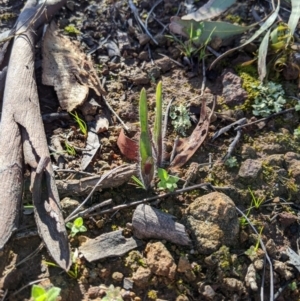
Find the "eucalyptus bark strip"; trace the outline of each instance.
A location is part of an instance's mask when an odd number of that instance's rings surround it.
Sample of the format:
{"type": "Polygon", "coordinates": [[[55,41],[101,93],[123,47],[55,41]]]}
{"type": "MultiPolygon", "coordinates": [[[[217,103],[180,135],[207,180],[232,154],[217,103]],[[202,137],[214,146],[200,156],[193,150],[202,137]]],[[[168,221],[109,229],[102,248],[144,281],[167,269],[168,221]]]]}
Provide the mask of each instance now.
{"type": "Polygon", "coordinates": [[[35,58],[35,48],[37,33],[43,24],[49,21],[52,15],[65,4],[66,0],[50,0],[44,1],[28,0],[16,23],[16,31],[11,50],[7,72],[3,102],[0,138],[0,250],[4,247],[11,235],[18,227],[21,207],[24,165],[29,164],[31,171],[31,186],[33,190],[33,202],[36,208],[35,217],[39,232],[54,260],[64,269],[69,269],[71,263],[69,245],[63,217],[60,209],[58,192],[56,186],[44,129],[40,109],[34,70],[35,58]]]}

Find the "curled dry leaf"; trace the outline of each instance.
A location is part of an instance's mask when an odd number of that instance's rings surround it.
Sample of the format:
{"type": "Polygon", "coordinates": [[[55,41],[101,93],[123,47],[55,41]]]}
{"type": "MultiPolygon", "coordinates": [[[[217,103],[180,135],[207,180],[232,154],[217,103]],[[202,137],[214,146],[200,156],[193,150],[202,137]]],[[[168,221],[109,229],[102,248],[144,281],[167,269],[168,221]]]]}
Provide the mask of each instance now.
{"type": "Polygon", "coordinates": [[[52,22],[45,33],[42,50],[43,52],[43,61],[42,65],[43,69],[42,80],[44,85],[54,86],[61,106],[64,110],[71,111],[75,109],[79,105],[83,104],[87,97],[90,88],[94,90],[97,95],[106,94],[100,83],[91,61],[87,57],[79,48],[66,37],[58,33],[56,22],[52,22]]]}
{"type": "Polygon", "coordinates": [[[208,133],[208,129],[210,124],[210,119],[212,114],[214,110],[215,102],[210,115],[208,113],[206,109],[206,104],[205,100],[202,100],[201,112],[199,121],[196,127],[190,137],[180,140],[181,143],[179,145],[176,149],[177,154],[174,159],[170,164],[171,168],[178,168],[184,165],[192,156],[201,145],[204,141],[208,133]]]}
{"type": "Polygon", "coordinates": [[[126,135],[123,129],[122,128],[117,141],[117,144],[122,154],[127,158],[131,160],[137,161],[138,159],[138,157],[139,145],[137,141],[127,136],[126,135]]]}

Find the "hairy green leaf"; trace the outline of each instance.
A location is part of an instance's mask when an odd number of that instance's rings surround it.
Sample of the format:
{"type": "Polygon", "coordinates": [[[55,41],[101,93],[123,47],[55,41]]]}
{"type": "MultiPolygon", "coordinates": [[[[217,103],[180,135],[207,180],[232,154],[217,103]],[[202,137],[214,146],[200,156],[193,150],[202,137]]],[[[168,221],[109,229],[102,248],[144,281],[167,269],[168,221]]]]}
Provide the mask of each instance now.
{"type": "Polygon", "coordinates": [[[140,163],[140,167],[141,177],[143,182],[146,189],[149,187],[154,175],[154,160],[152,154],[152,149],[151,140],[148,123],[148,114],[147,101],[146,90],[143,88],[141,91],[140,98],[139,106],[140,128],[141,131],[140,136],[140,141],[139,145],[140,157],[141,162],[140,163]]]}
{"type": "Polygon", "coordinates": [[[154,138],[154,144],[156,148],[156,157],[157,155],[156,162],[157,166],[162,166],[162,161],[163,143],[162,122],[162,82],[160,81],[157,86],[156,89],[156,111],[154,127],[154,134],[153,132],[154,138]]]}

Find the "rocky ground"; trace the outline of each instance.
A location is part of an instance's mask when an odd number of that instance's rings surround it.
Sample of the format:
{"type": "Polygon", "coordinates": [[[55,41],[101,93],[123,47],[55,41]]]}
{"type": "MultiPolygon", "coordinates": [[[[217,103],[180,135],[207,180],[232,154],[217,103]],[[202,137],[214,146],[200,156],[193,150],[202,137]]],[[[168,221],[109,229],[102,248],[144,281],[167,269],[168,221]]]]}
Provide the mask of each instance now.
{"type": "MultiPolygon", "coordinates": [[[[105,99],[129,128],[138,128],[138,101],[141,88],[146,87],[149,103],[149,121],[153,123],[155,108],[155,87],[162,80],[164,110],[173,98],[172,107],[186,107],[192,126],[177,130],[169,117],[164,147],[170,156],[176,136],[191,135],[198,122],[202,100],[206,101],[211,118],[206,139],[189,161],[180,168],[168,171],[179,177],[178,187],[207,183],[212,184],[175,195],[170,195],[158,201],[148,202],[152,207],[173,216],[177,223],[171,222],[172,227],[184,227],[188,237],[180,244],[171,239],[171,232],[147,239],[137,236],[133,218],[136,206],[105,213],[97,210],[83,219],[88,231],[69,238],[72,252],[79,252],[68,274],[54,265],[45,248],[36,252],[41,242],[30,209],[24,210],[23,225],[0,256],[0,297],[4,300],[29,300],[31,286],[35,281],[48,290],[52,285],[61,288],[61,300],[269,300],[271,294],[278,300],[299,300],[299,257],[287,248],[297,251],[299,234],[300,174],[300,138],[295,133],[299,124],[299,114],[295,110],[255,123],[260,118],[253,115],[249,85],[257,80],[256,66],[241,68],[240,64],[252,58],[259,44],[254,43],[224,59],[214,69],[205,71],[206,80],[203,88],[202,60],[198,60],[197,52],[192,58],[187,58],[179,42],[168,37],[170,17],[185,14],[186,7],[175,1],[162,1],[154,7],[155,1],[136,1],[139,14],[144,21],[154,6],[148,21],[148,28],[157,42],[156,45],[138,26],[127,1],[89,1],[69,1],[55,18],[63,34],[73,41],[84,53],[91,53],[92,62],[107,93],[105,99]],[[93,249],[93,254],[87,255],[87,244],[97,237],[109,233],[122,241],[102,250],[93,249]],[[247,123],[255,122],[240,129],[241,136],[226,162],[223,157],[229,152],[237,133],[233,127],[215,139],[214,133],[243,117],[247,123]],[[216,109],[211,112],[215,98],[216,109]],[[129,242],[134,244],[126,249],[129,242]]],[[[119,121],[95,93],[90,92],[87,103],[76,110],[87,123],[103,118],[107,120],[99,134],[101,147],[84,172],[80,171],[86,139],[80,132],[75,121],[69,117],[48,122],[46,114],[62,111],[53,87],[42,85],[40,44],[37,48],[37,78],[39,85],[42,112],[56,170],[58,187],[65,216],[81,203],[95,183],[85,182],[87,177],[98,176],[118,166],[136,162],[122,153],[117,143],[122,127],[119,121]],[[65,139],[76,149],[76,155],[66,151],[65,139]],[[57,138],[64,153],[58,153],[57,138]]],[[[125,180],[110,179],[105,189],[98,189],[83,208],[88,208],[111,198],[113,203],[103,209],[163,194],[157,187],[157,177],[148,191],[141,189],[130,177],[125,180]]],[[[15,1],[3,1],[0,8],[1,31],[11,28],[22,5],[15,1]]],[[[239,2],[226,15],[239,16],[243,24],[255,23],[251,10],[257,1],[239,2]]],[[[282,83],[286,95],[298,98],[298,82],[280,74],[274,81],[282,83]]],[[[217,51],[222,52],[238,44],[248,36],[240,36],[226,45],[220,44],[217,51]]],[[[291,98],[282,109],[292,109],[296,102],[291,98]]],[[[208,50],[205,63],[207,68],[214,58],[208,50]]],[[[24,206],[31,202],[28,190],[24,196],[24,206]]]]}

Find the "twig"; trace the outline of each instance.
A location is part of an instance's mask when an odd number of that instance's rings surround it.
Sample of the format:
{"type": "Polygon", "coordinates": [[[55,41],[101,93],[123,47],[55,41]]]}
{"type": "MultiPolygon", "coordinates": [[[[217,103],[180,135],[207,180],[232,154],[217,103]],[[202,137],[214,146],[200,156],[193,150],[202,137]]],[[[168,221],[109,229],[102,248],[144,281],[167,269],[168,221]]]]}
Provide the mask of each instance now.
{"type": "Polygon", "coordinates": [[[42,282],[43,281],[49,279],[47,278],[43,278],[41,279],[37,279],[39,280],[32,281],[28,283],[12,294],[12,296],[16,296],[18,294],[23,290],[29,286],[33,285],[33,284],[42,282]]]}
{"type": "Polygon", "coordinates": [[[112,199],[107,199],[109,200],[104,201],[99,204],[97,204],[80,212],[75,216],[73,217],[75,218],[79,216],[86,217],[88,217],[90,212],[94,211],[99,208],[110,205],[111,203],[112,205],[112,199]]]}
{"type": "Polygon", "coordinates": [[[129,6],[131,10],[134,15],[134,16],[137,21],[142,27],[145,31],[146,33],[152,40],[157,46],[158,44],[158,43],[149,31],[140,18],[139,15],[138,11],[132,0],[128,0],[129,6]]]}
{"type": "Polygon", "coordinates": [[[75,216],[84,205],[89,199],[102,181],[108,177],[108,176],[117,171],[120,169],[124,168],[124,164],[113,169],[109,172],[103,175],[96,184],[93,188],[89,194],[81,204],[68,216],[65,220],[66,223],[75,218],[75,216]]]}
{"type": "MultiPolygon", "coordinates": [[[[251,227],[252,229],[258,237],[260,244],[261,247],[265,254],[266,260],[268,261],[270,268],[270,301],[273,301],[274,299],[274,293],[273,274],[273,268],[272,263],[269,256],[268,255],[266,248],[261,238],[260,234],[259,234],[254,226],[247,216],[237,207],[236,208],[236,209],[246,220],[251,227]]],[[[263,297],[263,293],[261,293],[261,300],[264,301],[263,297]]],[[[262,290],[263,292],[263,288],[262,286],[262,290]]]]}
{"type": "Polygon", "coordinates": [[[227,152],[223,158],[222,159],[223,162],[225,162],[231,155],[235,148],[237,144],[240,139],[242,131],[240,130],[238,130],[236,136],[233,141],[229,146],[227,152]]]}
{"type": "Polygon", "coordinates": [[[109,213],[114,211],[128,208],[134,206],[144,203],[153,201],[167,197],[180,194],[182,193],[201,188],[205,190],[208,186],[209,187],[213,190],[224,189],[228,189],[228,187],[220,187],[212,186],[211,183],[201,183],[203,184],[199,184],[187,187],[188,188],[179,189],[169,193],[164,193],[164,194],[152,197],[146,198],[142,200],[137,201],[126,204],[118,205],[109,209],[101,211],[97,213],[90,215],[91,216],[92,216],[109,213]]]}
{"type": "Polygon", "coordinates": [[[183,68],[184,68],[184,65],[175,60],[164,54],[160,53],[158,53],[159,55],[165,57],[169,58],[172,62],[183,68]]]}
{"type": "Polygon", "coordinates": [[[201,91],[200,96],[203,96],[205,87],[206,79],[206,75],[205,64],[205,60],[203,56],[202,61],[202,75],[203,79],[202,80],[201,91]]]}
{"type": "Polygon", "coordinates": [[[153,11],[156,7],[157,6],[164,0],[158,0],[152,7],[150,11],[148,13],[147,17],[145,21],[145,26],[148,27],[148,20],[153,11]]]}
{"type": "Polygon", "coordinates": [[[255,124],[260,122],[269,120],[270,119],[279,115],[285,114],[291,112],[295,110],[295,108],[291,108],[277,113],[275,113],[269,116],[252,122],[244,124],[245,125],[241,125],[235,128],[236,131],[242,128],[255,124]]]}
{"type": "Polygon", "coordinates": [[[107,101],[103,95],[102,94],[102,98],[106,105],[110,110],[116,117],[122,125],[126,131],[129,131],[129,127],[127,126],[126,125],[118,115],[113,109],[107,101]]]}

